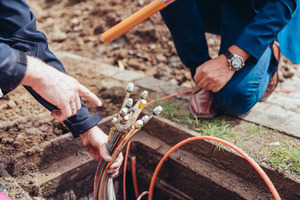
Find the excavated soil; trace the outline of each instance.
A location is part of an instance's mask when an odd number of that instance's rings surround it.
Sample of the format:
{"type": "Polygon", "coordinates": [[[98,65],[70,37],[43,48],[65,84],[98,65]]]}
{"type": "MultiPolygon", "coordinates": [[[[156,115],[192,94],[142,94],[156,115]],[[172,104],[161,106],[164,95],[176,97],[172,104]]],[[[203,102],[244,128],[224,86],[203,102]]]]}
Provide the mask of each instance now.
{"type": "MultiPolygon", "coordinates": [[[[123,1],[119,0],[109,1],[93,0],[95,1],[75,0],[29,0],[28,3],[35,14],[37,19],[37,28],[46,34],[50,47],[54,51],[62,50],[75,53],[85,57],[97,59],[105,63],[116,65],[121,62],[126,69],[143,73],[176,84],[191,88],[194,86],[189,72],[181,63],[178,57],[169,33],[162,20],[159,14],[156,14],[148,20],[134,28],[121,37],[109,44],[103,44],[100,40],[100,34],[114,25],[140,9],[151,1],[123,1]],[[150,59],[141,58],[141,55],[150,59]]],[[[19,87],[1,100],[0,108],[1,108],[0,118],[1,124],[0,130],[1,154],[4,157],[21,152],[35,144],[41,143],[67,132],[67,128],[61,123],[51,118],[49,112],[33,99],[23,88],[19,87]]],[[[96,108],[88,102],[86,102],[91,113],[97,112],[104,116],[108,116],[117,112],[123,99],[124,86],[115,82],[105,77],[94,76],[89,71],[88,66],[84,66],[85,70],[72,68],[72,61],[66,60],[63,64],[70,75],[76,78],[100,97],[103,102],[102,108],[96,108]],[[112,81],[111,85],[107,84],[112,81]]]]}
{"type": "Polygon", "coordinates": [[[30,4],[37,15],[38,27],[46,33],[52,48],[76,53],[91,58],[99,58],[106,63],[116,65],[121,62],[127,70],[141,71],[149,76],[153,76],[167,81],[187,87],[192,87],[193,84],[188,70],[184,68],[177,56],[171,37],[159,14],[155,14],[148,20],[137,26],[116,40],[108,44],[103,44],[100,39],[100,34],[140,9],[151,1],[147,0],[136,1],[130,0],[123,1],[119,0],[107,1],[96,0],[92,1],[74,0],[65,0],[61,1],[55,0],[40,1],[30,1],[30,4]]]}

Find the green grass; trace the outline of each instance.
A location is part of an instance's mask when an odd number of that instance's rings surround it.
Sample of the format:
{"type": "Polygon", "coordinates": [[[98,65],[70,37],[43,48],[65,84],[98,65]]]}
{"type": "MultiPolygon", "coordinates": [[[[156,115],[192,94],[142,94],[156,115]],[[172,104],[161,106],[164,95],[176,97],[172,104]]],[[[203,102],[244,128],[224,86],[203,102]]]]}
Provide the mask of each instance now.
{"type": "Polygon", "coordinates": [[[298,149],[292,149],[285,147],[279,147],[272,150],[270,155],[269,156],[266,160],[266,162],[272,165],[276,170],[283,171],[287,171],[287,170],[295,173],[298,175],[300,175],[300,150],[298,149]]]}
{"type": "Polygon", "coordinates": [[[153,106],[149,107],[150,110],[153,110],[156,105],[160,105],[163,107],[163,111],[162,115],[166,118],[173,121],[178,122],[187,127],[191,129],[201,133],[202,135],[213,136],[228,140],[231,140],[235,139],[233,134],[229,127],[231,125],[228,123],[223,119],[219,118],[208,120],[198,119],[193,117],[189,114],[183,114],[179,112],[181,107],[181,103],[179,102],[171,102],[167,100],[163,100],[165,101],[161,101],[157,102],[155,106],[153,106]]]}
{"type": "Polygon", "coordinates": [[[187,120],[189,117],[189,115],[185,114],[181,114],[179,111],[181,107],[181,103],[179,102],[172,102],[165,100],[164,101],[160,101],[155,103],[155,105],[150,106],[146,109],[151,110],[152,110],[157,106],[159,105],[163,107],[163,109],[162,116],[167,119],[178,121],[181,123],[183,121],[187,120]]]}
{"type": "Polygon", "coordinates": [[[255,134],[257,134],[257,133],[261,135],[264,130],[264,128],[260,125],[253,124],[249,124],[247,127],[247,136],[255,134]]]}
{"type": "Polygon", "coordinates": [[[254,135],[252,134],[257,134],[262,135],[266,133],[275,133],[279,132],[277,130],[269,129],[266,128],[261,125],[251,124],[250,124],[245,128],[247,129],[246,134],[247,132],[247,136],[254,135]]]}
{"type": "Polygon", "coordinates": [[[230,124],[228,123],[223,119],[219,118],[214,118],[216,119],[206,120],[202,120],[194,119],[194,123],[195,121],[197,121],[197,123],[193,125],[199,125],[193,127],[194,130],[200,132],[204,135],[212,136],[224,139],[231,140],[235,138],[234,135],[234,134],[230,129],[230,124]]]}
{"type": "MultiPolygon", "coordinates": [[[[156,105],[161,105],[163,107],[163,111],[162,116],[170,120],[180,124],[198,132],[199,132],[203,135],[212,136],[224,139],[233,143],[235,143],[238,139],[243,141],[248,139],[250,135],[258,135],[258,137],[268,133],[274,133],[278,131],[272,130],[262,127],[264,126],[253,124],[249,124],[246,128],[246,133],[243,137],[237,136],[231,126],[237,122],[231,121],[226,120],[221,117],[209,120],[197,119],[188,114],[184,114],[180,113],[181,106],[181,102],[173,102],[166,100],[157,102],[155,106],[151,106],[147,109],[153,110],[156,105]]],[[[269,155],[265,161],[271,165],[277,170],[285,171],[289,171],[298,175],[300,175],[300,150],[290,149],[282,147],[278,148],[272,149],[268,146],[263,149],[265,155],[269,155]]],[[[221,145],[218,143],[216,143],[216,149],[220,149],[221,145]]]]}

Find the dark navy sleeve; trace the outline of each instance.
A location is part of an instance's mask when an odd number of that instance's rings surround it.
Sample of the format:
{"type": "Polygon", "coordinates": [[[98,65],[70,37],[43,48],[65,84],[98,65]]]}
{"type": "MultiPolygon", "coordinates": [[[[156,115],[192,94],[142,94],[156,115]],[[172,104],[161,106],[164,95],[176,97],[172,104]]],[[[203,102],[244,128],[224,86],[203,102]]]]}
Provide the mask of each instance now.
{"type": "Polygon", "coordinates": [[[296,7],[296,2],[293,0],[268,0],[265,4],[261,9],[257,11],[258,13],[251,22],[247,25],[243,31],[240,36],[234,44],[241,48],[249,53],[257,59],[261,56],[269,44],[270,44],[276,39],[278,34],[285,26],[291,18],[292,14],[296,7]]]}
{"type": "Polygon", "coordinates": [[[2,91],[8,92],[16,88],[20,83],[24,77],[26,72],[27,66],[27,59],[25,54],[12,48],[5,44],[1,43],[0,44],[0,87],[2,91]]]}
{"type": "MultiPolygon", "coordinates": [[[[29,6],[25,0],[0,0],[0,40],[7,44],[13,48],[22,51],[27,54],[38,58],[42,60],[46,63],[64,73],[66,72],[62,64],[54,54],[49,49],[47,40],[45,34],[36,30],[36,21],[35,16],[30,9],[29,6]]],[[[72,133],[74,137],[78,137],[80,134],[85,132],[96,125],[102,118],[100,115],[96,114],[92,116],[89,112],[86,106],[82,103],[82,108],[73,116],[64,121],[72,133]]],[[[50,111],[57,109],[56,107],[48,102],[40,96],[30,87],[24,87],[30,92],[32,96],[50,111]]],[[[21,81],[17,81],[11,87],[15,86],[21,81]]],[[[0,57],[4,57],[2,54],[0,57]]],[[[22,71],[18,72],[22,74],[22,71]]]]}

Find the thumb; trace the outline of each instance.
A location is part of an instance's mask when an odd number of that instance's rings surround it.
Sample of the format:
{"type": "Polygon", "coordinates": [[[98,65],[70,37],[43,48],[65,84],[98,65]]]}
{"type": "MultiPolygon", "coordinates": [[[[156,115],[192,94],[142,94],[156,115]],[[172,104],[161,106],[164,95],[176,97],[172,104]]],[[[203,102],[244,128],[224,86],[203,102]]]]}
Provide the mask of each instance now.
{"type": "Polygon", "coordinates": [[[96,106],[98,107],[102,106],[102,103],[100,99],[88,89],[79,83],[79,87],[78,92],[79,92],[79,96],[84,97],[91,102],[96,106]]]}
{"type": "Polygon", "coordinates": [[[102,144],[101,144],[99,149],[101,157],[107,162],[111,162],[113,159],[109,153],[106,148],[106,144],[104,143],[102,144]]]}

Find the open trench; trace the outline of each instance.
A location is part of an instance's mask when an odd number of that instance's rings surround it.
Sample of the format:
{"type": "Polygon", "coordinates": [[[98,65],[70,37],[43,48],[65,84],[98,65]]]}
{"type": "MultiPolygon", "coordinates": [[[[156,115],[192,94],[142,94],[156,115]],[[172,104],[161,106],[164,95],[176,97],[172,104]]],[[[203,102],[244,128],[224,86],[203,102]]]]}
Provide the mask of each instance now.
{"type": "MultiPolygon", "coordinates": [[[[174,152],[165,162],[159,174],[156,184],[153,199],[160,200],[170,199],[174,200],[205,199],[273,199],[272,195],[262,178],[258,174],[244,158],[221,146],[219,151],[211,141],[194,141],[174,152]]],[[[71,200],[75,199],[86,200],[93,199],[93,179],[98,163],[86,152],[79,139],[73,139],[70,133],[64,133],[62,130],[62,134],[47,141],[32,145],[29,149],[20,152],[9,159],[4,160],[5,165],[1,171],[0,181],[4,183],[10,194],[12,199],[30,199],[34,196],[40,196],[50,200],[54,199],[71,200]]],[[[162,156],[174,145],[186,138],[199,135],[199,134],[160,117],[157,117],[149,122],[132,140],[129,158],[135,156],[137,164],[137,177],[140,193],[148,190],[151,178],[155,168],[162,156]]],[[[299,183],[292,180],[266,167],[262,167],[275,185],[282,199],[295,200],[300,198],[299,183]]],[[[131,174],[131,168],[128,164],[127,171],[127,199],[135,199],[132,187],[131,174]]],[[[114,182],[117,199],[123,199],[122,188],[122,171],[114,182]]],[[[99,125],[104,131],[108,129],[112,116],[104,119],[99,125]]],[[[14,127],[13,122],[5,128],[14,127]]],[[[44,120],[40,125],[48,122],[44,120]]]]}

